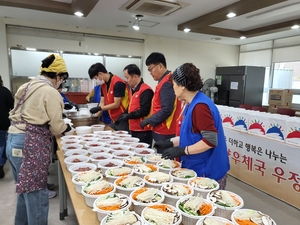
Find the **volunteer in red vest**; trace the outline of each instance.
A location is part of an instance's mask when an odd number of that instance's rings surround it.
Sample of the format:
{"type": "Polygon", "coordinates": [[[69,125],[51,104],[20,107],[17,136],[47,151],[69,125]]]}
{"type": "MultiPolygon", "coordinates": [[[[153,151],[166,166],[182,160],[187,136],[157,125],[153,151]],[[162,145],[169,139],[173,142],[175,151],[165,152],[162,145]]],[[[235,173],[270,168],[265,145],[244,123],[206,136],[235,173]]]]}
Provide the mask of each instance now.
{"type": "Polygon", "coordinates": [[[181,104],[175,96],[172,83],[170,80],[171,72],[167,69],[166,60],[163,54],[156,52],[152,52],[146,60],[146,64],[151,75],[155,81],[158,81],[154,94],[152,102],[152,110],[150,118],[146,118],[139,124],[143,128],[148,125],[152,125],[153,136],[154,141],[161,141],[168,140],[173,137],[175,137],[176,124],[176,120],[180,114],[181,104]]]}
{"type": "MultiPolygon", "coordinates": [[[[90,113],[95,114],[103,110],[107,110],[110,116],[112,123],[115,123],[116,119],[120,117],[120,115],[124,113],[128,106],[128,88],[125,82],[119,77],[107,71],[103,64],[99,63],[95,63],[89,68],[88,73],[91,79],[96,79],[101,86],[101,100],[98,106],[90,109],[90,113]]],[[[111,128],[112,127],[117,130],[128,130],[128,121],[116,124],[111,124],[111,128]]]]}
{"type": "Polygon", "coordinates": [[[147,117],[150,113],[153,95],[153,91],[149,85],[145,84],[141,76],[141,72],[137,65],[131,64],[125,67],[123,72],[128,84],[130,87],[130,100],[128,109],[117,119],[116,124],[119,122],[128,121],[129,123],[129,129],[133,137],[139,138],[141,142],[147,143],[152,147],[152,139],[153,141],[151,126],[145,126],[143,130],[140,126],[141,121],[147,117]]]}

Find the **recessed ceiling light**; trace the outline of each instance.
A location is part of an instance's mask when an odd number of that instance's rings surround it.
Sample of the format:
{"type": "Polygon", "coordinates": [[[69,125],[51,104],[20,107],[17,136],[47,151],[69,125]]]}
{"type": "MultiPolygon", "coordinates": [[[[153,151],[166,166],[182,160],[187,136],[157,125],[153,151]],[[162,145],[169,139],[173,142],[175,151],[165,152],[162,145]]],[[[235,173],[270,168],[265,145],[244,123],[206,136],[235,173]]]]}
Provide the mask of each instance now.
{"type": "Polygon", "coordinates": [[[290,28],[292,29],[299,29],[299,25],[295,25],[290,28]]]}
{"type": "Polygon", "coordinates": [[[190,32],[191,29],[187,28],[185,28],[184,31],[185,32],[187,33],[190,32]]]}
{"type": "Polygon", "coordinates": [[[240,39],[246,39],[246,37],[245,36],[241,36],[240,39]]]}
{"type": "Polygon", "coordinates": [[[232,12],[228,13],[227,16],[228,18],[232,18],[236,16],[236,14],[232,12]]]}
{"type": "Polygon", "coordinates": [[[82,17],[84,14],[82,12],[78,11],[73,14],[79,17],[82,17]]]}

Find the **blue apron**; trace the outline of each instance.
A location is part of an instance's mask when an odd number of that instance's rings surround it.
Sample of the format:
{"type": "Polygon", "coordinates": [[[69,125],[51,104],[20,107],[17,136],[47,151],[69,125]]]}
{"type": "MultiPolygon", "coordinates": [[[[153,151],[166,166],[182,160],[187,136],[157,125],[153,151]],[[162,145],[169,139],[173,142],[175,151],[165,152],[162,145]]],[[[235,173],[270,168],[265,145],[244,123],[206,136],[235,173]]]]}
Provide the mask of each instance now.
{"type": "MultiPolygon", "coordinates": [[[[96,103],[100,103],[101,97],[101,87],[102,86],[98,85],[94,87],[94,100],[96,103]]],[[[102,114],[102,122],[104,122],[106,124],[110,124],[111,122],[110,115],[109,117],[108,111],[103,111],[102,114]]],[[[100,119],[101,121],[101,118],[100,119]]]]}

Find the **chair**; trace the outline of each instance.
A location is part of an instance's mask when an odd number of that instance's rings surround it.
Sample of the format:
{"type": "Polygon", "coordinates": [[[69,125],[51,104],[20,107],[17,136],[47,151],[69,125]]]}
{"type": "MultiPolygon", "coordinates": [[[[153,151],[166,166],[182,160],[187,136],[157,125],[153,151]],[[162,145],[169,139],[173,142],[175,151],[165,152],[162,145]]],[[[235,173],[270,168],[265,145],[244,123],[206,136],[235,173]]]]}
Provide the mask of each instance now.
{"type": "Polygon", "coordinates": [[[268,112],[268,109],[264,107],[260,106],[252,106],[251,110],[254,110],[262,112],[268,112]]]}
{"type": "Polygon", "coordinates": [[[242,104],[238,106],[240,107],[238,108],[243,108],[247,110],[251,110],[252,106],[253,105],[246,104],[242,104]]]}
{"type": "Polygon", "coordinates": [[[295,116],[296,111],[292,109],[286,108],[278,108],[277,113],[282,115],[295,116]]]}

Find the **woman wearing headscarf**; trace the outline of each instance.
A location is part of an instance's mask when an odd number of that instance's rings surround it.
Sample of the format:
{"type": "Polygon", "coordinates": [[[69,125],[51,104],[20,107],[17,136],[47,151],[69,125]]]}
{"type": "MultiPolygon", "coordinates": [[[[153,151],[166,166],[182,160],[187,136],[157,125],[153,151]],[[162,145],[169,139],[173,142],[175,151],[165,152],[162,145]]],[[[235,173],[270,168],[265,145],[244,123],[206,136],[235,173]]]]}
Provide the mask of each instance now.
{"type": "Polygon", "coordinates": [[[47,185],[48,168],[50,164],[51,142],[52,135],[58,135],[64,132],[71,130],[70,126],[65,124],[62,118],[62,114],[64,106],[61,96],[57,90],[60,84],[68,78],[67,68],[62,57],[58,55],[52,54],[46,58],[42,62],[40,75],[20,87],[15,95],[15,104],[13,110],[10,111],[10,116],[11,124],[8,131],[7,146],[7,157],[11,164],[14,177],[16,183],[17,203],[15,218],[15,225],[48,225],[48,219],[49,203],[47,185]]]}
{"type": "Polygon", "coordinates": [[[185,63],[176,69],[172,75],[174,92],[177,98],[182,101],[187,102],[182,117],[182,121],[180,129],[180,136],[179,140],[162,142],[157,142],[155,145],[156,148],[163,150],[163,158],[172,159],[179,156],[182,163],[182,167],[194,170],[199,177],[208,177],[217,180],[220,185],[220,189],[225,189],[226,183],[227,173],[230,167],[225,138],[219,111],[216,106],[209,97],[207,97],[200,89],[204,86],[198,69],[191,63],[185,63]]]}

